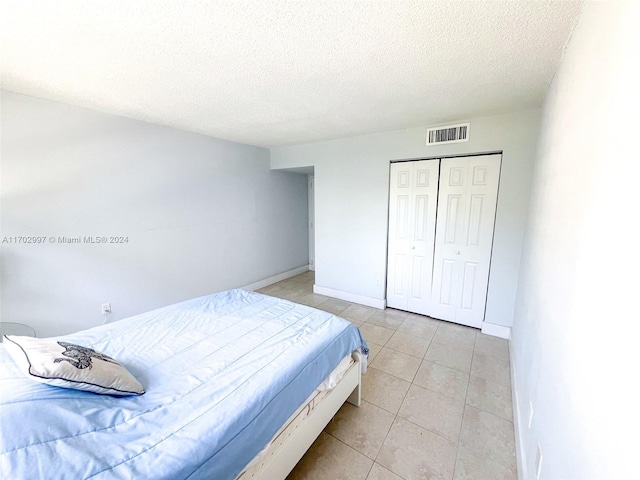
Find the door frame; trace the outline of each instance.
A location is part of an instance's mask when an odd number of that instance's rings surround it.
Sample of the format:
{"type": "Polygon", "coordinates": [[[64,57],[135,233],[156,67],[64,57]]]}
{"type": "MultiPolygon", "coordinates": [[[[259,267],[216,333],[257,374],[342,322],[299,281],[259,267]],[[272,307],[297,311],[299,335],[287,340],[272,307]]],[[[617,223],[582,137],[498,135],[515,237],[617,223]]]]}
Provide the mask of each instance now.
{"type": "Polygon", "coordinates": [[[309,270],[315,271],[315,181],[314,174],[308,174],[308,232],[309,240],[308,238],[309,252],[309,270]]]}
{"type": "MultiPolygon", "coordinates": [[[[411,162],[425,160],[442,160],[451,158],[483,156],[490,155],[494,155],[498,154],[504,156],[503,150],[496,150],[492,151],[441,155],[436,155],[425,157],[399,159],[389,160],[389,173],[387,178],[390,180],[391,164],[394,163],[411,162]]],[[[389,243],[389,235],[390,231],[389,218],[390,213],[389,209],[391,204],[390,199],[391,190],[388,182],[387,186],[388,190],[387,201],[387,221],[386,248],[385,269],[385,286],[384,291],[385,297],[384,301],[386,306],[387,300],[388,279],[389,273],[388,269],[389,243]]],[[[493,256],[494,238],[492,238],[490,253],[489,270],[487,282],[487,290],[486,294],[488,297],[489,285],[491,282],[491,260],[493,256]]],[[[498,206],[500,183],[498,185],[498,197],[496,201],[496,211],[494,219],[494,236],[495,234],[495,224],[497,219],[498,206]]],[[[501,162],[499,175],[501,176],[502,172],[503,163],[501,162]]],[[[485,298],[485,316],[487,303],[485,298]]],[[[484,324],[484,319],[482,323],[484,324]]]]}

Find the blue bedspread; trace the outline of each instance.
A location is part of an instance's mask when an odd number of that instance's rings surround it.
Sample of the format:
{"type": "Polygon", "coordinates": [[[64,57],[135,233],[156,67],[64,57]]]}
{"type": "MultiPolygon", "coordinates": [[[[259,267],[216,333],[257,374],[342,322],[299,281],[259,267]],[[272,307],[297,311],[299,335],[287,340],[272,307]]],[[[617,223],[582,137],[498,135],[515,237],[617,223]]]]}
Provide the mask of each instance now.
{"type": "Polygon", "coordinates": [[[242,290],[234,290],[192,300],[60,338],[103,352],[121,362],[147,389],[144,395],[118,398],[54,387],[32,381],[20,372],[4,348],[0,347],[0,479],[84,479],[89,478],[170,479],[203,478],[221,480],[234,478],[266,444],[284,422],[346,355],[366,345],[357,328],[350,323],[331,314],[284,300],[242,290]]]}

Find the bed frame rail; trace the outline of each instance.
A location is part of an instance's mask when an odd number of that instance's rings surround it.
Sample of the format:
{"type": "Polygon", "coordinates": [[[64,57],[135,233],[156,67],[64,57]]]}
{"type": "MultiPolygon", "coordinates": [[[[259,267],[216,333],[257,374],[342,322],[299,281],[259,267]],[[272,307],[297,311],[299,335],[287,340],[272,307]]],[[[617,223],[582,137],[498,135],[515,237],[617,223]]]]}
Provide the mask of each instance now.
{"type": "Polygon", "coordinates": [[[360,406],[361,398],[361,365],[359,359],[354,355],[355,362],[351,365],[338,384],[323,400],[310,411],[305,419],[290,432],[275,439],[262,461],[253,468],[242,473],[236,480],[268,480],[285,479],[340,408],[347,401],[356,406],[360,406]]]}

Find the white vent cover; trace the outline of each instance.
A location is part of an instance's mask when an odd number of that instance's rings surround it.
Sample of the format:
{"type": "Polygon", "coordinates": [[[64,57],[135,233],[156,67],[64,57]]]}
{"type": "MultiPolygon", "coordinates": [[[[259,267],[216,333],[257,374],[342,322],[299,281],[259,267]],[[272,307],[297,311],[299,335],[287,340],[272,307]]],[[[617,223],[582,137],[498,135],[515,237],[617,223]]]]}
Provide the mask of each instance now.
{"type": "Polygon", "coordinates": [[[431,145],[453,143],[465,142],[469,141],[469,137],[470,123],[464,123],[462,124],[452,125],[436,127],[427,129],[426,144],[427,146],[431,145]]]}

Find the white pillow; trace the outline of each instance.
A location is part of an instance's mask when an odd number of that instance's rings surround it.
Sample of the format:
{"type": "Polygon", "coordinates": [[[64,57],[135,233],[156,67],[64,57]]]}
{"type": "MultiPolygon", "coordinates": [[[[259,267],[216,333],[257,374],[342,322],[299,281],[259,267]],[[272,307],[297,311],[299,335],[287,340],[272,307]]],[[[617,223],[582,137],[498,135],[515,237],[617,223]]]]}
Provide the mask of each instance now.
{"type": "Polygon", "coordinates": [[[51,339],[40,339],[23,336],[5,336],[3,342],[7,350],[20,368],[31,379],[50,385],[102,394],[123,396],[128,395],[139,395],[145,393],[144,388],[133,375],[120,364],[111,358],[95,350],[70,343],[51,339]]]}

